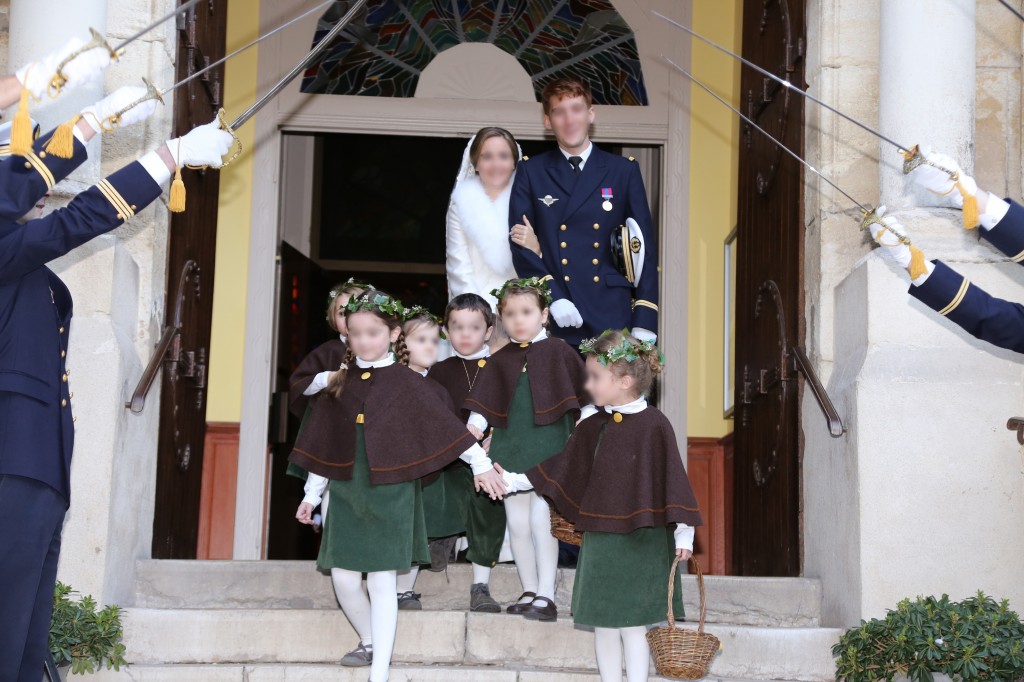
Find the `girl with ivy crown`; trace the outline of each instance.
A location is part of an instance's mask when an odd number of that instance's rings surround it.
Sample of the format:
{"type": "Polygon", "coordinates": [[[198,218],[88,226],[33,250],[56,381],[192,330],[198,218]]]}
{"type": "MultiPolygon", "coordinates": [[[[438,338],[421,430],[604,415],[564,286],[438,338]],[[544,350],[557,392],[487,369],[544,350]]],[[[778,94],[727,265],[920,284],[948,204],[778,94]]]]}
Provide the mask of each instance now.
{"type": "Polygon", "coordinates": [[[370,289],[347,303],[345,316],[349,348],[338,372],[332,377],[324,393],[332,399],[316,401],[289,459],[309,472],[305,497],[295,515],[301,523],[312,524],[312,513],[327,488],[332,500],[326,517],[317,567],[330,570],[338,600],[360,639],[358,648],[344,657],[348,665],[370,664],[370,682],[386,682],[396,633],[398,606],[396,596],[397,572],[429,560],[420,478],[461,457],[471,465],[477,487],[499,499],[504,493],[504,482],[464,424],[441,402],[420,375],[408,368],[409,355],[401,328],[404,306],[385,292],[370,289]],[[362,573],[366,573],[368,594],[362,590],[362,573]]]}
{"type": "MultiPolygon", "coordinates": [[[[588,402],[584,389],[584,364],[578,353],[562,339],[548,336],[545,327],[552,298],[545,280],[538,278],[510,280],[492,294],[498,299],[497,309],[511,341],[484,361],[463,407],[471,411],[468,424],[479,439],[488,427],[493,427],[489,455],[500,468],[524,472],[559,452],[565,444],[582,407],[588,402]]],[[[558,618],[554,595],[559,543],[550,533],[550,510],[546,501],[531,491],[525,492],[505,498],[505,508],[513,558],[523,587],[522,596],[506,610],[533,620],[553,621],[558,618]]]]}
{"type": "MultiPolygon", "coordinates": [[[[668,579],[674,557],[687,559],[692,555],[694,527],[702,523],[696,499],[684,468],[673,429],[665,415],[645,401],[656,376],[661,373],[663,361],[657,348],[649,341],[642,342],[626,332],[608,330],[598,338],[584,341],[579,348],[586,356],[586,389],[602,409],[580,421],[562,452],[522,473],[503,472],[511,493],[530,489],[550,500],[554,507],[583,534],[572,599],[575,624],[594,626],[596,656],[602,682],[622,682],[623,658],[628,682],[647,682],[650,656],[646,635],[647,626],[664,620],[668,595],[668,579]]],[[[678,574],[674,591],[674,613],[682,613],[681,583],[678,574]]]]}

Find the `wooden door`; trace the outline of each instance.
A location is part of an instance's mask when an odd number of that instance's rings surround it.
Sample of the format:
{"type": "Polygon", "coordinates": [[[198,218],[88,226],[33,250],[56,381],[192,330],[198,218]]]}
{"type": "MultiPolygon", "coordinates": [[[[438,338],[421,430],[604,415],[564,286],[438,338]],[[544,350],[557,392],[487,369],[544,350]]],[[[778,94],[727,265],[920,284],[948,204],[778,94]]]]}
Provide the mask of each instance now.
{"type": "MultiPolygon", "coordinates": [[[[183,171],[187,194],[187,211],[171,216],[168,247],[166,316],[169,324],[178,310],[182,329],[163,372],[152,556],[163,560],[196,558],[206,419],[206,379],[211,330],[219,171],[183,171]]],[[[228,0],[208,0],[193,7],[178,18],[176,80],[181,80],[224,55],[228,0]]],[[[221,105],[222,66],[180,88],[174,94],[174,136],[178,136],[213,119],[221,105]]]]}
{"type": "MultiPolygon", "coordinates": [[[[803,167],[759,132],[741,121],[737,242],[736,340],[735,489],[734,569],[739,575],[796,576],[801,571],[800,520],[800,459],[798,389],[788,367],[790,349],[802,338],[802,258],[803,244],[802,187],[803,167]]],[[[803,88],[804,0],[748,0],[744,4],[742,51],[745,58],[803,88]]],[[[803,99],[747,67],[742,68],[740,109],[770,134],[802,157],[803,99]]]]}

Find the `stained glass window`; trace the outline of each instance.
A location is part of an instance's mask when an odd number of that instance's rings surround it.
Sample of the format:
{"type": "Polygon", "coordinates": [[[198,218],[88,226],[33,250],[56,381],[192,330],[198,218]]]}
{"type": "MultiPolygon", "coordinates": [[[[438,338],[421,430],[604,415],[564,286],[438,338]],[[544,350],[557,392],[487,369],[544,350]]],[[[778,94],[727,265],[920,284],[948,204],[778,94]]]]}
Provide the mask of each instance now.
{"type": "MultiPolygon", "coordinates": [[[[530,76],[537,98],[545,85],[555,79],[572,76],[590,83],[595,103],[617,105],[648,105],[648,100],[635,38],[631,29],[609,0],[371,0],[339,34],[320,60],[307,70],[301,87],[304,93],[399,97],[413,97],[421,73],[438,53],[461,43],[489,43],[514,56],[530,76]]],[[[336,2],[320,19],[314,39],[314,45],[347,13],[349,2],[336,2]]]]}

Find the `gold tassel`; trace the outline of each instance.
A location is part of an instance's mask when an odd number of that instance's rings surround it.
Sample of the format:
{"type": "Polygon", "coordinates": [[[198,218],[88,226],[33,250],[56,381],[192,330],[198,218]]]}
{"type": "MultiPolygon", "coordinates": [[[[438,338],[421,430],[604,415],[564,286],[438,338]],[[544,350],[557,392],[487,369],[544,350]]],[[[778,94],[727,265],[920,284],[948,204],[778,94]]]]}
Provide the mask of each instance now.
{"type": "Polygon", "coordinates": [[[186,203],[186,190],[181,175],[181,168],[177,167],[175,171],[175,176],[171,185],[168,206],[170,211],[176,213],[180,213],[185,211],[186,203]]]}
{"type": "Polygon", "coordinates": [[[19,107],[13,119],[11,131],[10,150],[13,155],[25,156],[33,152],[33,127],[29,112],[28,100],[31,92],[23,88],[21,92],[19,107]]]}
{"type": "Polygon", "coordinates": [[[920,276],[927,273],[927,268],[924,255],[920,249],[913,245],[909,245],[909,249],[911,254],[911,260],[908,269],[911,279],[915,280],[920,276]]]}
{"type": "Polygon", "coordinates": [[[74,136],[73,132],[74,128],[81,116],[80,113],[56,128],[45,148],[46,152],[60,158],[69,159],[73,157],[74,153],[74,136]]]}
{"type": "Polygon", "coordinates": [[[979,217],[979,209],[976,196],[969,194],[958,179],[956,185],[957,190],[961,193],[963,201],[962,212],[963,210],[963,225],[965,229],[974,229],[980,224],[979,217]]]}

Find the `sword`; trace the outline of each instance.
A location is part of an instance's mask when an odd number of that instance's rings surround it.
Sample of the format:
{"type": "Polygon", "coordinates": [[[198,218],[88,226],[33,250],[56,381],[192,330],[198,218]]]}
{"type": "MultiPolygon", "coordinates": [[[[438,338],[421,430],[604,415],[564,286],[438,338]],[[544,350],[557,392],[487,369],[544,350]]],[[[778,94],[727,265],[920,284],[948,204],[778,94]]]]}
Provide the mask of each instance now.
{"type": "Polygon", "coordinates": [[[119,125],[121,117],[128,111],[148,100],[156,100],[163,104],[163,96],[173,91],[208,72],[270,37],[280,32],[315,12],[331,4],[337,0],[324,0],[324,1],[281,25],[260,36],[229,54],[208,65],[166,88],[156,88],[144,77],[143,82],[147,90],[145,95],[105,119],[100,124],[104,130],[111,131],[119,125]]]}
{"type": "Polygon", "coordinates": [[[796,86],[788,80],[774,74],[745,58],[699,34],[690,28],[671,19],[653,10],[654,15],[716,49],[728,55],[783,86],[799,94],[888,143],[906,155],[914,152],[918,147],[911,147],[900,144],[860,121],[848,115],[796,86]]]}
{"type": "Polygon", "coordinates": [[[892,227],[884,223],[876,210],[860,202],[799,155],[794,152],[702,82],[685,69],[680,66],[663,54],[662,58],[670,65],[718,101],[728,108],[742,120],[754,128],[782,150],[816,175],[854,204],[860,209],[863,215],[860,223],[861,229],[867,229],[872,225],[877,224],[893,234],[899,242],[911,246],[912,244],[908,237],[892,227]]]}
{"type": "Polygon", "coordinates": [[[351,21],[359,10],[366,4],[367,0],[356,0],[345,15],[338,22],[310,51],[299,63],[263,96],[232,122],[228,129],[233,130],[244,124],[289,84],[292,80],[309,67],[351,21]]]}
{"type": "Polygon", "coordinates": [[[1016,16],[1022,21],[1024,21],[1024,15],[1019,11],[1013,7],[1005,0],[999,0],[1000,3],[1016,16]]]}
{"type": "Polygon", "coordinates": [[[109,52],[112,60],[117,61],[124,53],[127,46],[150,31],[196,5],[201,0],[189,0],[167,14],[143,28],[115,47],[111,47],[108,41],[98,32],[90,27],[91,40],[82,47],[75,51],[60,62],[50,83],[48,90],[51,97],[58,96],[67,81],[62,69],[74,59],[85,52],[102,47],[109,52]]]}

